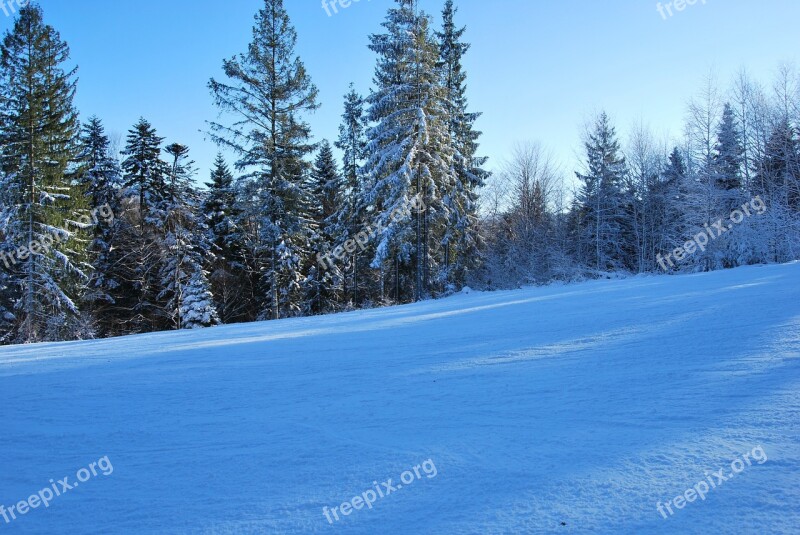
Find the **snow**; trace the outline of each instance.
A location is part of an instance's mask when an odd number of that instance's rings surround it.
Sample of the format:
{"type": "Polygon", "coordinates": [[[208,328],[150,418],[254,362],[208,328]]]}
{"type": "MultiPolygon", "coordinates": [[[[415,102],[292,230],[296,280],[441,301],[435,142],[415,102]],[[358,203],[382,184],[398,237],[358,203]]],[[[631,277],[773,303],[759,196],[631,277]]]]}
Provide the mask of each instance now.
{"type": "Polygon", "coordinates": [[[7,508],[61,478],[107,455],[114,473],[97,476],[6,525],[0,515],[0,533],[52,533],[67,527],[74,533],[431,533],[799,533],[800,515],[800,263],[694,275],[642,277],[495,293],[467,292],[442,300],[380,310],[97,341],[0,348],[0,460],[0,503],[7,508]],[[322,513],[385,481],[430,459],[436,465],[437,477],[425,477],[330,525],[322,513]],[[760,445],[769,459],[750,467],[665,520],[655,506],[675,497],[760,445]]]}

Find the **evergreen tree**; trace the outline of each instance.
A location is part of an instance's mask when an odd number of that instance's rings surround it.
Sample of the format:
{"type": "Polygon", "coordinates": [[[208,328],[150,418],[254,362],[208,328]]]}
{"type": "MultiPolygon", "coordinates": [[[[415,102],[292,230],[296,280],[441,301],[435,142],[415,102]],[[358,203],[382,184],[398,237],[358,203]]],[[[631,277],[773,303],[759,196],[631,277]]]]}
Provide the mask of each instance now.
{"type": "Polygon", "coordinates": [[[660,222],[659,226],[662,230],[663,241],[659,243],[659,252],[666,252],[671,251],[685,243],[685,239],[693,228],[687,213],[688,199],[693,190],[689,173],[684,155],[678,147],[674,147],[668,159],[663,174],[664,205],[662,214],[663,218],[660,222]]]}
{"type": "Polygon", "coordinates": [[[370,188],[366,196],[367,207],[374,214],[372,223],[381,230],[373,267],[381,269],[383,290],[383,274],[387,268],[392,271],[395,299],[422,299],[430,294],[430,272],[438,269],[436,256],[442,251],[429,249],[440,245],[449,216],[441,196],[454,181],[453,145],[449,135],[445,93],[437,65],[439,58],[438,48],[429,31],[430,18],[417,10],[417,0],[397,0],[397,7],[390,9],[383,25],[387,33],[371,35],[369,48],[379,55],[374,79],[377,88],[368,98],[369,107],[368,118],[376,125],[368,131],[370,154],[365,166],[365,172],[370,188]],[[403,215],[415,199],[420,199],[425,209],[415,211],[411,216],[403,215]],[[414,294],[405,297],[400,290],[410,285],[414,294]]]}
{"type": "Polygon", "coordinates": [[[714,166],[717,188],[721,193],[721,209],[731,210],[741,205],[739,202],[742,185],[742,171],[744,150],[734,112],[730,104],[725,103],[723,114],[718,133],[714,156],[714,166]]]}
{"type": "Polygon", "coordinates": [[[162,265],[159,273],[161,290],[158,297],[164,304],[164,311],[171,327],[177,329],[192,328],[219,323],[206,274],[203,270],[203,255],[208,246],[204,239],[206,228],[195,214],[198,204],[197,196],[192,185],[192,178],[195,172],[194,162],[189,159],[189,149],[184,145],[173,143],[166,147],[165,151],[172,158],[167,188],[164,248],[162,255],[162,265]],[[190,320],[185,317],[187,311],[191,314],[190,320]]]}
{"type": "MultiPolygon", "coordinates": [[[[713,171],[715,191],[717,217],[727,218],[731,212],[741,206],[745,200],[742,188],[743,183],[742,170],[744,158],[744,151],[735,115],[731,105],[726,103],[723,110],[722,120],[719,126],[713,159],[713,171]]],[[[721,263],[723,267],[730,268],[742,264],[746,246],[743,242],[744,237],[742,227],[732,229],[715,244],[720,251],[716,261],[721,263]]]]}
{"type": "Polygon", "coordinates": [[[334,262],[326,262],[320,259],[345,243],[349,239],[346,229],[340,229],[338,223],[339,207],[346,201],[343,181],[339,173],[331,145],[327,140],[323,140],[311,171],[307,188],[314,201],[312,213],[313,237],[312,236],[313,249],[317,251],[318,256],[313,258],[306,281],[304,312],[308,314],[316,314],[334,311],[343,299],[342,276],[341,266],[334,262]]]}
{"type": "Polygon", "coordinates": [[[224,62],[223,69],[228,79],[227,83],[211,80],[209,86],[218,106],[235,118],[232,124],[211,123],[211,134],[216,141],[233,149],[240,156],[236,167],[246,171],[244,179],[254,182],[248,204],[254,224],[252,228],[257,234],[253,240],[264,287],[262,316],[276,319],[284,315],[297,313],[301,306],[301,267],[309,254],[308,196],[301,186],[309,166],[303,158],[313,151],[308,124],[300,116],[317,108],[317,90],[294,51],[297,37],[281,0],[265,0],[264,7],[257,13],[252,42],[247,52],[224,62]]]}
{"type": "Polygon", "coordinates": [[[489,173],[483,169],[488,158],[477,156],[479,138],[482,134],[474,128],[474,124],[481,114],[468,112],[466,75],[461,62],[471,46],[462,41],[466,28],[457,28],[454,20],[457,10],[452,0],[446,0],[442,15],[444,28],[436,34],[439,42],[442,83],[445,91],[445,102],[448,118],[449,133],[454,149],[453,165],[454,171],[453,179],[442,193],[449,215],[443,241],[444,257],[444,281],[459,286],[463,285],[469,271],[474,269],[478,254],[479,241],[476,227],[477,221],[478,189],[484,185],[489,173]]]}
{"type": "Polygon", "coordinates": [[[125,158],[122,163],[123,177],[123,194],[134,201],[135,218],[126,225],[123,239],[127,250],[126,263],[122,268],[133,291],[129,307],[129,319],[126,323],[126,329],[130,332],[146,332],[166,328],[165,313],[166,303],[158,296],[163,294],[159,272],[163,264],[166,234],[167,204],[169,189],[167,181],[168,165],[160,158],[163,140],[147,120],[141,118],[128,133],[125,149],[121,152],[125,158]]]}
{"type": "Polygon", "coordinates": [[[223,323],[233,323],[249,320],[248,310],[253,303],[253,289],[247,270],[241,242],[243,231],[240,225],[241,212],[237,204],[234,178],[222,155],[218,154],[211,173],[211,181],[206,184],[208,191],[203,202],[201,212],[207,217],[208,239],[211,248],[207,258],[210,284],[215,306],[223,323]]]}
{"type": "Polygon", "coordinates": [[[180,327],[184,329],[194,329],[214,326],[220,323],[214,303],[214,299],[209,289],[209,283],[206,277],[207,273],[195,266],[195,270],[191,272],[185,288],[178,315],[180,319],[180,327]]]}
{"type": "MultiPolygon", "coordinates": [[[[344,110],[336,145],[343,153],[343,176],[346,192],[338,208],[338,233],[354,236],[363,228],[365,219],[363,198],[365,186],[362,180],[362,167],[367,154],[366,123],[363,98],[356,92],[352,83],[349,91],[345,96],[344,110]]],[[[353,306],[357,306],[360,298],[360,289],[363,269],[359,264],[360,250],[352,252],[352,257],[343,266],[345,281],[349,280],[353,306]]]]}
{"type": "Polygon", "coordinates": [[[122,161],[123,179],[123,185],[126,195],[132,195],[138,198],[139,224],[142,231],[147,226],[158,226],[162,224],[164,219],[163,204],[168,194],[166,181],[167,165],[161,158],[162,145],[164,138],[158,136],[155,129],[146,119],[140,118],[139,122],[128,132],[126,148],[121,152],[126,158],[122,161]]]}
{"type": "Polygon", "coordinates": [[[625,159],[620,154],[620,146],[614,129],[607,114],[603,112],[596,120],[593,131],[589,133],[585,146],[587,153],[586,174],[577,173],[577,177],[583,182],[578,195],[582,251],[582,258],[598,273],[626,268],[625,242],[627,226],[625,201],[622,190],[623,179],[627,171],[625,159]]]}
{"type": "MultiPolygon", "coordinates": [[[[76,69],[64,70],[64,64],[69,60],[69,47],[52,27],[44,23],[41,7],[32,4],[21,8],[12,30],[6,33],[0,46],[0,133],[3,217],[0,228],[5,254],[17,250],[5,285],[15,288],[10,300],[14,310],[14,332],[10,337],[20,341],[59,340],[78,336],[78,300],[81,286],[86,277],[83,269],[86,245],[80,213],[86,202],[74,181],[78,151],[77,143],[79,126],[73,103],[76,85],[76,69]]],[[[2,314],[10,319],[10,310],[2,314]]]]}
{"type": "Polygon", "coordinates": [[[115,215],[122,212],[120,196],[121,186],[121,171],[118,161],[111,155],[110,142],[98,117],[91,117],[88,123],[84,125],[81,139],[83,171],[78,179],[93,209],[94,223],[91,241],[89,245],[91,272],[84,300],[88,305],[99,324],[103,335],[109,334],[119,322],[121,314],[116,305],[124,301],[124,292],[131,288],[125,288],[124,279],[118,269],[121,261],[120,253],[124,251],[124,244],[119,243],[119,221],[115,215]]]}

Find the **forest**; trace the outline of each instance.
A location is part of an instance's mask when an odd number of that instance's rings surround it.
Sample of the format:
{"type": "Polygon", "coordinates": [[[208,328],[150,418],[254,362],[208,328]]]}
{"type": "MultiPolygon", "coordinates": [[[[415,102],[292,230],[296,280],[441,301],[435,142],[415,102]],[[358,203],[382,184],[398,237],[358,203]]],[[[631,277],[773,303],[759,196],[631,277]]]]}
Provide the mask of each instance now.
{"type": "MultiPolygon", "coordinates": [[[[395,0],[368,46],[375,59],[371,91],[361,96],[352,85],[340,102],[325,102],[342,110],[338,139],[316,139],[307,118],[322,105],[317,88],[296,51],[298,37],[282,0],[263,0],[247,50],[222,61],[223,76],[209,79],[207,89],[221,116],[207,123],[207,133],[221,149],[212,169],[196,169],[190,147],[158,135],[158,117],[140,118],[117,148],[100,118],[76,109],[77,67],[70,64],[70,49],[36,2],[20,8],[0,47],[0,343],[11,344],[85,339],[325,314],[434,299],[470,289],[489,290],[633,275],[703,272],[757,264],[788,262],[800,258],[800,80],[793,66],[777,66],[775,78],[764,85],[742,70],[729,84],[719,84],[712,75],[690,100],[681,137],[666,140],[643,125],[621,135],[609,114],[600,111],[580,133],[584,160],[580,169],[567,171],[540,142],[519,143],[491,174],[480,145],[479,112],[470,108],[464,59],[471,48],[453,0],[444,0],[438,19],[420,10],[417,0],[395,0]]],[[[543,140],[547,132],[530,132],[543,140]]]]}

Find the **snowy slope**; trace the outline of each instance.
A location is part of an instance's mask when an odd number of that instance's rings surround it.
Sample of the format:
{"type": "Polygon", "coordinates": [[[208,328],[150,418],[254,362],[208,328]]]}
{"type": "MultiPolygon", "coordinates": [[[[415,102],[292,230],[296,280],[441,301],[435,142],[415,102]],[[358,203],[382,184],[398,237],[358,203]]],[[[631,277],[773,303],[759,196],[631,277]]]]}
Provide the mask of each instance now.
{"type": "Polygon", "coordinates": [[[96,476],[7,524],[0,515],[0,533],[261,533],[723,533],[800,533],[800,263],[677,277],[648,277],[498,293],[473,293],[444,300],[382,310],[90,342],[0,348],[0,503],[7,508],[66,476],[74,483],[78,470],[107,455],[114,472],[96,476]],[[760,446],[769,460],[750,463],[741,473],[664,519],[655,506],[680,494],[760,446]],[[416,466],[422,476],[371,505],[342,516],[341,504],[392,478],[395,487],[402,473],[416,466]],[[322,507],[339,507],[339,521],[328,522],[322,507]]]}

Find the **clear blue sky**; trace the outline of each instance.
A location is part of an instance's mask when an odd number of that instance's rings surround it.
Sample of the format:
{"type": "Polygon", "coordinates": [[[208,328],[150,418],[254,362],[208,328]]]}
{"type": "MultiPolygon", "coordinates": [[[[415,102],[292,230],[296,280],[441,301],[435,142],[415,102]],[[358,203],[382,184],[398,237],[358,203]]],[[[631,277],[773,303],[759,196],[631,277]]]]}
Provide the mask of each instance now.
{"type": "MultiPolygon", "coordinates": [[[[514,142],[528,139],[543,141],[571,171],[580,148],[580,132],[587,117],[605,108],[622,133],[640,119],[659,132],[680,133],[687,103],[712,66],[725,84],[743,66],[756,78],[769,83],[779,63],[798,60],[800,4],[797,0],[702,0],[665,20],[652,0],[460,0],[458,22],[468,27],[466,39],[474,45],[467,59],[472,108],[485,113],[477,126],[484,131],[483,152],[490,157],[492,168],[505,158],[514,142]]],[[[205,182],[216,148],[200,131],[217,115],[206,85],[211,76],[219,77],[222,59],[243,51],[250,39],[253,17],[263,0],[41,0],[47,22],[56,27],[71,46],[73,60],[80,66],[77,105],[84,119],[97,113],[111,133],[123,135],[139,116],[146,116],[167,140],[188,144],[200,169],[199,179],[205,182]]],[[[366,47],[368,35],[377,31],[392,0],[361,0],[329,18],[319,0],[286,0],[286,5],[299,36],[298,51],[320,91],[321,109],[309,117],[316,138],[336,138],[343,97],[351,80],[365,94],[370,89],[375,57],[366,47]]],[[[421,0],[422,7],[438,20],[443,0],[421,0]]],[[[0,28],[3,32],[11,26],[11,19],[0,13],[0,28]]]]}

